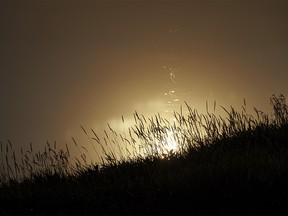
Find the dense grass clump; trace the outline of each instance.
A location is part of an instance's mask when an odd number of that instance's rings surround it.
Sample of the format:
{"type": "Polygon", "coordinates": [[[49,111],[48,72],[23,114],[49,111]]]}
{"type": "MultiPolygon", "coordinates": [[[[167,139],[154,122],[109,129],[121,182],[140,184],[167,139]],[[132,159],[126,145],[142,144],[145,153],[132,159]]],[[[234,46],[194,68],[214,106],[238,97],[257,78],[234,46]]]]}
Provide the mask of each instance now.
{"type": "MultiPolygon", "coordinates": [[[[175,121],[170,122],[158,115],[148,118],[135,113],[135,125],[129,129],[129,135],[125,137],[111,130],[115,137],[109,141],[114,145],[121,144],[116,138],[121,137],[123,149],[108,151],[103,148],[103,156],[98,158],[103,162],[89,164],[83,153],[73,166],[70,162],[69,149],[56,151],[56,143],[54,148],[48,143],[44,153],[32,153],[32,145],[29,152],[24,154],[19,166],[15,157],[10,164],[8,159],[2,159],[1,171],[2,181],[0,188],[0,214],[7,214],[288,214],[288,107],[282,94],[278,97],[274,96],[270,100],[273,110],[273,115],[266,114],[256,109],[254,115],[247,113],[245,101],[242,111],[238,112],[231,107],[229,111],[223,107],[227,114],[226,118],[211,113],[201,114],[187,106],[188,111],[186,116],[182,111],[174,113],[175,121]]],[[[89,136],[88,132],[83,128],[89,139],[105,146],[109,137],[104,138],[104,145],[92,129],[93,137],[89,136]]],[[[9,141],[5,149],[1,142],[1,149],[2,155],[7,155],[13,146],[9,141]]]]}

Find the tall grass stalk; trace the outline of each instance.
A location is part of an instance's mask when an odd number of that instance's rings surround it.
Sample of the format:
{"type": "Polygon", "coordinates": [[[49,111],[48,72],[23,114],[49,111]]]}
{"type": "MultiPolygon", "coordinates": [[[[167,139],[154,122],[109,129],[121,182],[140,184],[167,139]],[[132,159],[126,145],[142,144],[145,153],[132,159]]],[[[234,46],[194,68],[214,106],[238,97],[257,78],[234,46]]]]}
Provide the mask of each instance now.
{"type": "MultiPolygon", "coordinates": [[[[192,150],[196,150],[206,146],[212,146],[222,140],[230,139],[246,132],[251,133],[258,128],[280,127],[287,126],[288,120],[288,110],[284,95],[276,96],[274,94],[270,100],[273,110],[273,114],[269,116],[258,109],[254,108],[254,114],[247,113],[246,100],[240,112],[236,111],[233,107],[228,108],[222,107],[227,116],[217,116],[209,111],[206,104],[206,114],[200,114],[196,109],[192,109],[186,102],[185,104],[186,114],[183,113],[183,107],[181,107],[179,112],[174,111],[174,121],[169,121],[161,116],[159,113],[148,118],[136,112],[133,114],[134,118],[134,125],[126,129],[123,134],[115,132],[108,123],[108,131],[104,130],[104,135],[101,139],[92,128],[90,134],[82,125],[81,127],[94,151],[97,161],[95,159],[85,146],[79,146],[75,138],[71,138],[80,155],[80,158],[75,158],[76,163],[72,163],[71,156],[67,144],[65,144],[66,149],[58,149],[55,141],[53,145],[47,142],[43,151],[34,152],[32,143],[30,143],[30,150],[24,151],[21,147],[21,154],[18,158],[14,152],[10,139],[6,143],[1,140],[0,182],[6,182],[11,180],[18,181],[36,176],[43,176],[47,174],[58,174],[62,176],[73,175],[96,166],[100,168],[112,165],[116,166],[127,161],[140,160],[147,158],[153,159],[185,156],[192,150]],[[100,153],[97,149],[101,149],[100,153]]],[[[124,116],[121,123],[125,124],[124,116]]],[[[215,111],[216,103],[215,101],[213,109],[215,111]]]]}

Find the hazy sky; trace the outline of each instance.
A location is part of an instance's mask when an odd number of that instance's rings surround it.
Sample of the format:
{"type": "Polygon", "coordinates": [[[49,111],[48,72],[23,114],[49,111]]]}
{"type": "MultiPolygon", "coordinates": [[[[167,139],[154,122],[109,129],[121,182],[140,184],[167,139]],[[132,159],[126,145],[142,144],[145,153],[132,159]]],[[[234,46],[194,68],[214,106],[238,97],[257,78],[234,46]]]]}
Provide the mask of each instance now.
{"type": "Polygon", "coordinates": [[[75,1],[0,1],[0,56],[0,140],[4,142],[9,138],[15,145],[34,144],[45,144],[46,140],[65,142],[70,141],[70,136],[77,136],[81,131],[80,125],[97,130],[102,130],[106,122],[121,122],[121,114],[129,118],[135,110],[148,115],[159,112],[164,114],[179,107],[185,99],[193,108],[204,107],[206,101],[216,101],[220,105],[242,105],[244,97],[248,104],[264,110],[269,106],[269,99],[273,93],[288,95],[288,2],[284,1],[189,1],[175,1],[170,2],[158,1],[123,2],[75,1]]]}

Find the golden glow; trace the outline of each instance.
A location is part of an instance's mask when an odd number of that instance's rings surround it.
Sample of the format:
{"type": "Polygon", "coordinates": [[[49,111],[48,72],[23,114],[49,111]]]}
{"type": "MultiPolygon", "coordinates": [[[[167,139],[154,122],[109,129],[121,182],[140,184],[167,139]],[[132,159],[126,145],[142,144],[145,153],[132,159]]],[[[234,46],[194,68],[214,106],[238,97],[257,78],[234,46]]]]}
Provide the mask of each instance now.
{"type": "Polygon", "coordinates": [[[178,145],[179,146],[175,137],[175,135],[173,131],[170,130],[168,131],[167,132],[165,147],[165,150],[168,152],[172,151],[174,152],[178,149],[178,145]]]}
{"type": "Polygon", "coordinates": [[[179,150],[179,140],[177,137],[177,136],[176,132],[169,129],[167,129],[162,139],[156,141],[156,147],[159,154],[163,158],[171,156],[179,150]]]}

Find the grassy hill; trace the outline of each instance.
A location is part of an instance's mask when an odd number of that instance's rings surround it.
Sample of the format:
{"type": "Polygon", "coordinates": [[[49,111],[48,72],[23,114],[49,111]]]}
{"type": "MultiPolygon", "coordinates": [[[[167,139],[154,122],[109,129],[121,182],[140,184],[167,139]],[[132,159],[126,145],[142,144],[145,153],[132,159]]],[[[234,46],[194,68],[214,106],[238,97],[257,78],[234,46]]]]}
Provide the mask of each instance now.
{"type": "MultiPolygon", "coordinates": [[[[63,169],[55,169],[55,166],[37,173],[30,170],[31,175],[18,182],[12,178],[0,185],[0,214],[7,214],[162,214],[288,214],[288,110],[284,95],[272,96],[271,103],[274,113],[271,117],[255,108],[255,115],[248,114],[244,106],[242,112],[236,112],[232,107],[227,113],[227,118],[218,117],[213,114],[200,115],[188,106],[189,113],[186,117],[181,113],[174,113],[179,125],[171,127],[181,135],[183,148],[178,152],[171,151],[164,155],[153,152],[145,157],[117,160],[110,155],[111,160],[101,166],[96,164],[79,168],[73,173],[63,172],[63,169]]],[[[150,121],[148,128],[138,127],[134,131],[139,137],[147,141],[151,136],[156,137],[167,128],[167,123],[161,124],[160,117],[150,121]]],[[[57,157],[60,162],[66,158],[62,157],[57,157]]]]}

